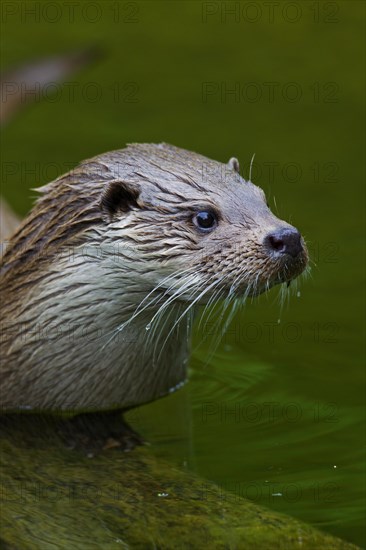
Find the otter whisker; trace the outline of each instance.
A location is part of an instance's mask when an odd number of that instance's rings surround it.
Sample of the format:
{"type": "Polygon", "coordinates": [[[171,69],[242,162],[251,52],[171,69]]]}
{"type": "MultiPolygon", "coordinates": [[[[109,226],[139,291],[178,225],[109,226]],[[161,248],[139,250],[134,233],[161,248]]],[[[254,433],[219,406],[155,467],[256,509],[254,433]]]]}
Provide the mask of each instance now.
{"type": "MultiPolygon", "coordinates": [[[[216,289],[211,295],[200,316],[199,324],[198,325],[198,329],[200,329],[202,324],[202,322],[207,312],[213,303],[217,301],[217,296],[220,292],[220,289],[216,289]]],[[[217,276],[216,275],[212,275],[211,277],[210,275],[209,281],[213,278],[217,278],[217,276]]],[[[209,315],[210,316],[211,315],[213,310],[212,309],[209,315]]],[[[222,282],[220,277],[220,283],[222,282]]]]}
{"type": "Polygon", "coordinates": [[[161,316],[155,324],[156,326],[155,332],[158,328],[160,329],[153,338],[149,334],[148,338],[148,344],[147,349],[149,348],[150,344],[154,343],[154,347],[152,355],[152,365],[153,367],[157,364],[160,357],[156,357],[156,353],[157,347],[161,345],[161,340],[163,336],[165,328],[169,321],[172,314],[174,315],[177,312],[169,310],[166,315],[161,316]],[[151,342],[149,342],[150,338],[151,342]]]}
{"type": "MultiPolygon", "coordinates": [[[[207,315],[207,317],[204,322],[202,329],[205,331],[209,322],[211,318],[215,319],[218,315],[218,310],[212,307],[210,310],[206,307],[204,311],[202,312],[199,325],[200,327],[202,323],[206,315],[207,315]]],[[[218,302],[221,296],[220,296],[223,292],[223,288],[219,288],[215,289],[210,299],[211,304],[214,303],[218,302]]]]}
{"type": "Polygon", "coordinates": [[[173,332],[176,327],[180,322],[185,315],[189,312],[200,299],[216,285],[221,281],[217,280],[216,280],[207,287],[190,303],[189,304],[183,312],[175,321],[164,342],[162,346],[161,351],[158,358],[159,359],[162,352],[170,336],[173,332]]]}
{"type": "MultiPolygon", "coordinates": [[[[156,330],[161,326],[160,319],[169,306],[180,299],[189,290],[191,291],[195,289],[197,285],[202,286],[197,281],[193,281],[187,280],[183,286],[177,289],[177,291],[173,293],[167,301],[160,306],[160,307],[148,324],[150,332],[149,333],[148,339],[152,339],[155,338],[156,330]]],[[[169,316],[170,309],[165,317],[169,316]]],[[[155,339],[157,344],[158,339],[155,339]]],[[[163,326],[165,326],[165,321],[163,326]]]]}
{"type": "MultiPolygon", "coordinates": [[[[177,271],[170,275],[164,278],[160,283],[155,286],[152,290],[138,305],[131,317],[122,323],[112,331],[106,334],[112,334],[111,338],[103,345],[102,350],[111,342],[116,335],[124,330],[128,324],[129,324],[139,315],[144,311],[150,307],[165,296],[173,286],[173,284],[166,290],[162,296],[158,295],[153,297],[142,309],[141,305],[148,300],[148,298],[156,292],[160,288],[166,284],[167,282],[176,278],[177,274],[181,275],[182,273],[187,272],[192,270],[192,268],[182,271],[177,271]]],[[[100,338],[104,338],[106,336],[105,334],[100,338]]]]}
{"type": "Polygon", "coordinates": [[[216,329],[213,335],[210,346],[206,364],[210,362],[216,351],[223,339],[235,315],[240,304],[234,297],[230,297],[229,301],[224,300],[224,307],[219,318],[215,328],[216,329]],[[222,321],[226,311],[231,303],[232,307],[224,323],[222,321]]]}
{"type": "Polygon", "coordinates": [[[254,153],[251,160],[250,164],[249,177],[249,181],[251,182],[252,169],[255,156],[255,153],[254,153]]]}
{"type": "Polygon", "coordinates": [[[177,275],[181,275],[187,273],[192,272],[192,268],[187,269],[182,271],[178,271],[178,270],[166,277],[150,291],[147,295],[138,305],[135,311],[136,315],[137,314],[143,311],[153,303],[161,298],[160,296],[156,296],[153,301],[154,302],[149,302],[147,306],[142,309],[141,310],[141,306],[148,300],[148,298],[152,295],[160,288],[166,285],[167,281],[173,281],[170,287],[166,288],[165,293],[164,291],[163,297],[170,292],[173,287],[174,289],[174,280],[176,280],[177,275]]]}
{"type": "Polygon", "coordinates": [[[149,322],[149,325],[152,326],[156,318],[173,302],[183,295],[189,289],[197,285],[197,281],[194,280],[192,281],[188,279],[186,283],[182,286],[184,287],[179,287],[160,307],[149,322]]]}
{"type": "MultiPolygon", "coordinates": [[[[205,288],[204,291],[199,294],[191,304],[185,309],[181,315],[176,321],[171,331],[172,332],[177,325],[184,316],[191,308],[191,306],[194,306],[198,300],[199,301],[208,291],[221,281],[215,280],[212,284],[205,288]]],[[[200,283],[199,287],[203,286],[200,283]]],[[[164,346],[166,342],[167,341],[165,341],[164,346]]]]}
{"type": "MultiPolygon", "coordinates": [[[[213,307],[211,307],[213,303],[218,302],[220,296],[223,292],[223,289],[221,288],[222,282],[223,282],[221,277],[218,281],[218,288],[214,289],[208,301],[200,315],[198,326],[199,331],[204,321],[203,330],[205,330],[210,319],[215,311],[217,316],[217,310],[213,307]]],[[[217,279],[217,275],[212,275],[209,280],[213,278],[217,279]]]]}
{"type": "MultiPolygon", "coordinates": [[[[163,333],[164,328],[166,324],[166,318],[170,316],[170,309],[164,319],[163,315],[167,307],[177,301],[183,296],[185,295],[188,289],[194,294],[196,290],[202,288],[202,281],[195,279],[191,280],[187,277],[185,283],[174,292],[172,296],[161,306],[149,323],[149,326],[153,328],[151,329],[148,338],[148,345],[150,345],[149,340],[155,340],[154,349],[154,362],[155,360],[155,350],[158,344],[160,344],[160,339],[163,333]],[[160,328],[160,333],[159,331],[158,337],[155,337],[157,329],[160,328]],[[160,321],[160,320],[162,317],[164,320],[163,326],[160,321]]],[[[178,314],[178,310],[175,307],[174,314],[176,315],[178,314]]]]}

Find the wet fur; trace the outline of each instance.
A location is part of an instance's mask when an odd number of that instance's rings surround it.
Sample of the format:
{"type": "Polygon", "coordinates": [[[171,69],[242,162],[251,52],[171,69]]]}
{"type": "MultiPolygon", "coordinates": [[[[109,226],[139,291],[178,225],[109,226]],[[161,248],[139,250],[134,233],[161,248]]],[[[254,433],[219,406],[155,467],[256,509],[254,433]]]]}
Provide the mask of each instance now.
{"type": "Polygon", "coordinates": [[[267,206],[262,190],[241,178],[234,158],[226,165],[169,145],[131,145],[125,149],[104,154],[82,163],[79,167],[42,188],[41,196],[31,212],[13,237],[3,259],[1,270],[2,329],[0,359],[1,406],[5,409],[89,410],[131,407],[157,398],[180,386],[185,381],[193,310],[197,304],[206,304],[221,298],[233,311],[246,296],[259,294],[275,284],[292,279],[302,272],[307,262],[306,252],[294,261],[274,259],[264,247],[263,241],[268,232],[289,225],[274,216],[267,206]],[[191,220],[195,212],[209,207],[217,213],[219,225],[212,233],[204,234],[199,232],[191,220]]]}

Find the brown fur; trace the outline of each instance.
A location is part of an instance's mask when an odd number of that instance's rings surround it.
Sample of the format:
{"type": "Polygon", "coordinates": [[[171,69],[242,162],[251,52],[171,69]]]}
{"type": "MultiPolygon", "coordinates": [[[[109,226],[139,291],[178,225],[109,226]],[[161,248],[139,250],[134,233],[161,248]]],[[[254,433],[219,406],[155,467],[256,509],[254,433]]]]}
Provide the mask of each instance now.
{"type": "Polygon", "coordinates": [[[277,283],[291,280],[303,271],[307,263],[306,249],[294,259],[273,257],[264,246],[264,239],[269,232],[289,225],[273,216],[260,189],[240,177],[236,159],[225,165],[194,153],[164,145],[136,145],[95,157],[41,189],[41,197],[13,237],[2,261],[1,274],[2,329],[0,378],[2,403],[5,408],[86,409],[134,406],[169,392],[185,380],[191,327],[182,322],[190,305],[218,298],[239,301],[246,295],[259,294],[277,283]],[[199,233],[191,220],[195,212],[209,208],[217,214],[218,224],[215,230],[206,234],[199,233]],[[76,338],[70,343],[61,329],[75,320],[84,328],[93,325],[88,342],[76,338]],[[41,331],[37,337],[37,323],[52,333],[50,338],[41,331]],[[116,342],[116,334],[130,337],[130,341],[116,342]],[[150,321],[156,320],[149,337],[150,321]]]}

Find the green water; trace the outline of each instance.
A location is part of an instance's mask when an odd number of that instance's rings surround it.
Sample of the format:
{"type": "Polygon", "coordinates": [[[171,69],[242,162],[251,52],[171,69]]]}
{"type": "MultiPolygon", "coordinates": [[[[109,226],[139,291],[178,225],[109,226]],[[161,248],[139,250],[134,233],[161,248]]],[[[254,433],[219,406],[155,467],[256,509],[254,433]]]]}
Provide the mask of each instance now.
{"type": "Polygon", "coordinates": [[[90,44],[99,44],[106,54],[96,65],[70,78],[74,94],[64,87],[22,113],[5,131],[2,141],[2,192],[19,213],[27,212],[34,194],[28,190],[55,177],[82,159],[136,141],[166,141],[223,161],[237,155],[247,177],[251,156],[256,153],[251,179],[265,189],[274,212],[298,226],[308,241],[312,256],[312,272],[282,309],[276,290],[250,304],[237,316],[217,351],[208,361],[212,347],[206,332],[196,329],[190,383],[174,395],[132,413],[132,421],[153,444],[154,451],[200,473],[230,491],[233,499],[244,495],[261,504],[290,514],[363,546],[365,407],[364,347],[364,95],[364,38],[365,12],[363,2],[280,2],[278,6],[260,2],[104,2],[80,2],[71,16],[65,2],[10,3],[2,15],[2,60],[3,68],[33,57],[63,52],[90,44]]]}

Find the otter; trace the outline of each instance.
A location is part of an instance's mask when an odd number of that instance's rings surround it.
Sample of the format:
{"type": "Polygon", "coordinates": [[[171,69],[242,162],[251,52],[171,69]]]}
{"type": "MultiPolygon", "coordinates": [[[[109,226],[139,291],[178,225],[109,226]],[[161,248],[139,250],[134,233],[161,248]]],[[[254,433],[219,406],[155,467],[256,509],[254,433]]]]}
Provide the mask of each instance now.
{"type": "Polygon", "coordinates": [[[299,230],[274,216],[268,207],[264,193],[259,187],[241,177],[237,160],[233,158],[225,164],[167,144],[132,144],[123,149],[107,153],[85,161],[73,170],[39,189],[41,194],[34,207],[10,240],[1,263],[1,336],[0,369],[1,406],[3,411],[73,411],[80,412],[127,409],[165,396],[186,382],[193,314],[197,306],[223,300],[226,306],[234,308],[250,296],[256,296],[281,283],[288,283],[305,270],[308,260],[306,247],[299,230]]]}

